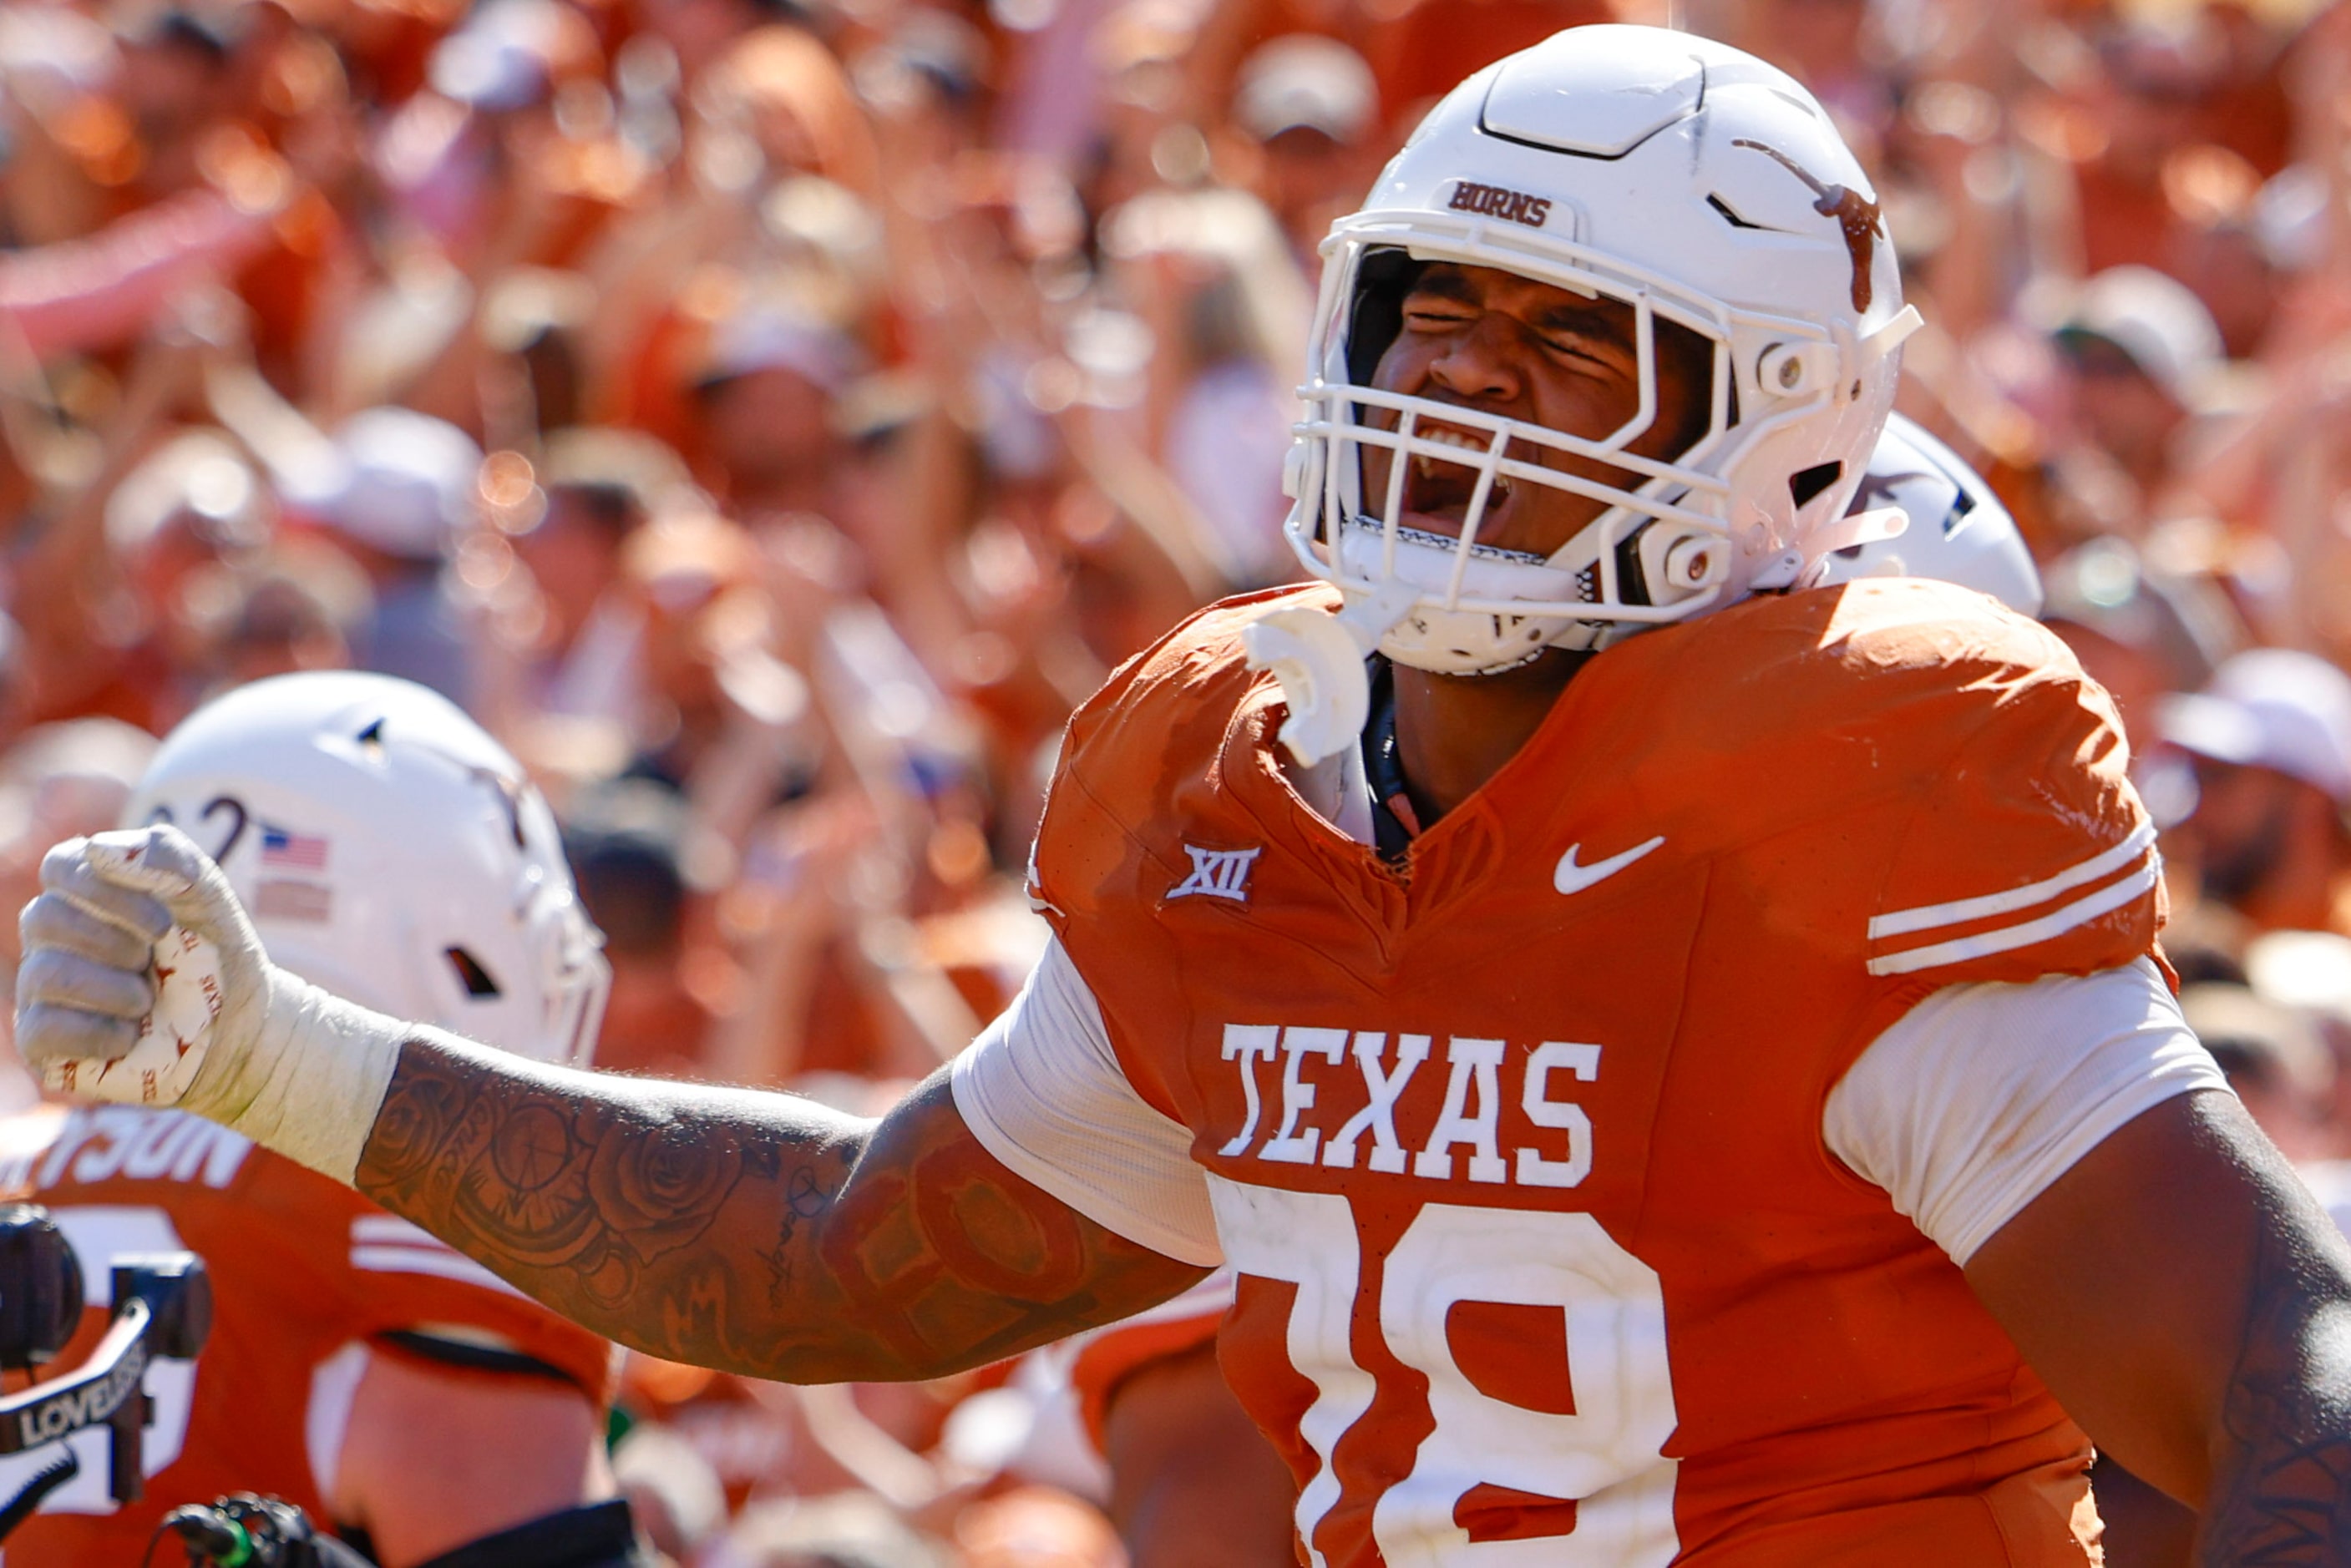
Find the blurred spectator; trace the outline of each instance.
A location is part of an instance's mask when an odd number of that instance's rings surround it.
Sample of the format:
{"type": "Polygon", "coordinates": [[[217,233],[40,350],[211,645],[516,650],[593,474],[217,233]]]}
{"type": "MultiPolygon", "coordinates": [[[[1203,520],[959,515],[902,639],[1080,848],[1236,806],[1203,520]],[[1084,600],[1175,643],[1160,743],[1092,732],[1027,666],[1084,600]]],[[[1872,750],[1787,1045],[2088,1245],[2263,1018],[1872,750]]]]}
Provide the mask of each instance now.
{"type": "Polygon", "coordinates": [[[2223,36],[2199,7],[2171,18],[2142,16],[2105,18],[2091,39],[2100,68],[2083,81],[2082,105],[2100,138],[2075,167],[2084,260],[2090,272],[2159,255],[2172,214],[2163,179],[2169,161],[2198,140],[2199,104],[2217,88],[2226,64],[2223,36]]]}
{"type": "Polygon", "coordinates": [[[700,508],[667,514],[632,534],[622,554],[622,567],[632,592],[647,608],[643,669],[648,699],[637,718],[633,770],[683,788],[698,764],[726,732],[733,711],[723,674],[737,661],[755,662],[761,657],[755,650],[771,632],[768,607],[756,585],[757,548],[741,526],[700,508]]]}
{"type": "Polygon", "coordinates": [[[2335,1064],[2304,1016],[2264,1000],[2249,987],[2209,982],[2182,988],[2179,1002],[2193,1030],[2220,1064],[2231,1084],[2260,1126],[2289,1158],[2300,1164],[2332,1153],[2327,1124],[2334,1090],[2335,1064]]]}
{"type": "Polygon", "coordinates": [[[1376,83],[1362,57],[1343,42],[1311,35],[1298,35],[1271,40],[1254,50],[1241,65],[1232,105],[1232,122],[1260,149],[1261,168],[1256,186],[1310,272],[1315,250],[1332,220],[1355,207],[1373,171],[1364,156],[1376,124],[1376,83]]]}
{"type": "MultiPolygon", "coordinates": [[[[840,1496],[810,1501],[764,1505],[747,1511],[724,1542],[709,1558],[710,1568],[938,1568],[942,1555],[876,1501],[858,1496],[840,1496]]],[[[1045,1568],[1048,1560],[1040,1556],[1019,1559],[1045,1568]]]]}
{"type": "Polygon", "coordinates": [[[2162,736],[2195,760],[2196,794],[2194,808],[2175,833],[2182,858],[2194,869],[2202,896],[2228,907],[2256,929],[2325,929],[2337,919],[2338,880],[2351,863],[2351,829],[2346,829],[2343,811],[2351,799],[2351,679],[2314,656],[2276,649],[2255,649],[2231,658],[2201,692],[2171,698],[2162,711],[2162,736]]]}
{"type": "Polygon", "coordinates": [[[622,1435],[613,1446],[611,1463],[616,1484],[629,1502],[642,1536],[654,1550],[674,1563],[695,1562],[705,1544],[714,1541],[727,1523],[726,1500],[717,1477],[693,1447],[668,1428],[656,1425],[637,1425],[622,1435]]]}
{"type": "Polygon", "coordinates": [[[605,951],[613,976],[597,1049],[597,1064],[610,1070],[694,1078],[707,1073],[702,1052],[712,1021],[709,1007],[692,990],[688,922],[689,893],[678,861],[687,825],[684,805],[672,793],[649,783],[634,782],[606,787],[574,802],[566,828],[566,846],[586,909],[605,934],[605,951]]]}
{"type": "Polygon", "coordinates": [[[292,538],[233,568],[215,567],[189,586],[191,614],[201,646],[192,660],[207,694],[251,680],[301,670],[350,668],[352,641],[369,618],[372,598],[365,576],[341,553],[311,542],[292,538]]]}
{"type": "MultiPolygon", "coordinates": [[[[2044,620],[2115,700],[2135,749],[2143,756],[2157,739],[2155,711],[2164,695],[2203,686],[2237,635],[2231,615],[2209,585],[2151,570],[2130,543],[2104,536],[2086,543],[2043,567],[2044,620]]],[[[2162,817],[2168,801],[2154,803],[2162,817]]]]}
{"type": "Polygon", "coordinates": [[[200,697],[207,598],[217,599],[219,585],[246,566],[255,550],[268,537],[267,497],[259,477],[235,445],[216,432],[193,431],[164,442],[113,491],[104,508],[106,543],[123,572],[120,630],[128,680],[145,689],[146,714],[157,718],[184,712],[200,697]]]}
{"type": "Polygon", "coordinates": [[[1279,530],[1290,506],[1280,488],[1293,406],[1291,367],[1301,348],[1290,340],[1306,307],[1309,288],[1285,252],[1267,208],[1238,191],[1155,192],[1128,202],[1105,226],[1104,241],[1163,349],[1155,365],[1149,403],[1169,475],[1197,514],[1205,542],[1224,575],[1238,584],[1288,580],[1295,566],[1279,530]]]}
{"type": "Polygon", "coordinates": [[[1030,1486],[1012,1490],[972,1507],[963,1514],[956,1530],[956,1542],[967,1568],[1122,1568],[1124,1557],[1114,1534],[1098,1511],[1061,1492],[1030,1486]]]}
{"type": "Polygon", "coordinates": [[[117,13],[116,34],[122,51],[120,86],[141,159],[134,187],[152,199],[189,188],[199,178],[197,161],[206,130],[234,109],[238,84],[234,74],[232,24],[251,20],[227,12],[167,5],[117,13]]]}
{"type": "MultiPolygon", "coordinates": [[[[23,733],[0,757],[0,897],[26,902],[39,889],[38,865],[49,847],[65,837],[106,830],[120,824],[121,812],[159,742],[145,732],[111,718],[86,718],[41,726],[23,733]]],[[[21,1111],[36,1102],[38,1091],[10,1050],[0,1055],[0,1115],[21,1111]]],[[[18,934],[12,921],[0,930],[0,958],[12,991],[19,952],[18,934]]]]}
{"type": "Polygon", "coordinates": [[[2309,1021],[2332,1063],[2332,1100],[2325,1116],[2333,1158],[2351,1155],[2351,940],[2331,932],[2280,931],[2260,936],[2246,947],[2245,968],[2248,981],[2265,1002],[2292,1011],[2309,1021]]]}
{"type": "Polygon", "coordinates": [[[2090,279],[2055,336],[2070,371],[2074,413],[2091,444],[2117,465],[2143,497],[2153,498],[2172,471],[2175,438],[2199,405],[2201,391],[2221,359],[2221,339],[2208,310],[2185,286],[2152,268],[2133,264],[2111,268],[2090,279]]]}
{"type": "Polygon", "coordinates": [[[443,562],[474,518],[475,486],[482,454],[469,437],[447,422],[393,406],[366,410],[352,417],[336,436],[336,463],[321,493],[296,497],[294,504],[326,524],[368,575],[372,591],[372,607],[354,642],[358,667],[417,681],[462,702],[473,697],[466,633],[444,580],[443,562]]]}
{"type": "Polygon", "coordinates": [[[538,472],[544,504],[538,517],[513,539],[516,549],[538,590],[542,618],[530,650],[529,700],[542,712],[630,725],[644,700],[644,607],[627,585],[622,559],[627,542],[665,498],[675,495],[688,483],[683,463],[662,443],[638,431],[572,428],[550,433],[538,472]]]}
{"type": "Polygon", "coordinates": [[[833,400],[846,387],[856,368],[856,352],[845,335],[827,322],[789,306],[763,304],[744,308],[713,326],[706,358],[692,382],[716,486],[742,514],[825,512],[837,499],[832,493],[842,452],[833,416],[833,400]]]}

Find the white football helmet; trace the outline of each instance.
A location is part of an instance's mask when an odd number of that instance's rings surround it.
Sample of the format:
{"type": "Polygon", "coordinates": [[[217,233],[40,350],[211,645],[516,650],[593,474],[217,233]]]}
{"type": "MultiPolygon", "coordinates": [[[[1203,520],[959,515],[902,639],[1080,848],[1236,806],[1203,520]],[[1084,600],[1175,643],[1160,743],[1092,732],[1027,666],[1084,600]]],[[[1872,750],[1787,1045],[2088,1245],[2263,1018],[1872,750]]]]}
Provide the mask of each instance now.
{"type": "MultiPolygon", "coordinates": [[[[1830,550],[1873,537],[1884,516],[1845,517],[1863,464],[1893,400],[1899,343],[1915,326],[1866,177],[1820,105],[1794,78],[1729,46],[1661,28],[1597,25],[1568,30],[1474,75],[1437,105],[1379,178],[1363,210],[1338,222],[1330,234],[1287,486],[1295,502],[1286,529],[1301,561],[1347,595],[1341,619],[1359,645],[1420,670],[1470,675],[1515,666],[1551,646],[1587,647],[1727,604],[1757,588],[1797,587],[1830,550]],[[1441,261],[1493,268],[1631,306],[1642,383],[1639,412],[1616,431],[1568,432],[1369,386],[1416,262],[1441,261]],[[1711,410],[1696,442],[1665,461],[1627,451],[1658,417],[1658,323],[1677,323],[1712,348],[1711,410]],[[1601,500],[1606,510],[1547,559],[1480,545],[1478,529],[1497,495],[1531,483],[1601,500]],[[1402,526],[1404,477],[1415,461],[1466,469],[1473,483],[1458,540],[1402,526]],[[1544,465],[1553,455],[1601,462],[1633,477],[1625,488],[1544,465]],[[1385,495],[1363,494],[1365,449],[1395,451],[1385,495]]],[[[1336,680],[1337,665],[1290,640],[1339,646],[1294,618],[1251,647],[1259,662],[1336,680]]]]}
{"type": "Polygon", "coordinates": [[[551,812],[514,758],[453,703],[424,687],[386,676],[321,671],[271,678],[235,690],[198,710],[168,735],[125,809],[126,825],[173,822],[216,858],[253,918],[272,961],[318,985],[377,1011],[436,1025],[532,1059],[584,1065],[590,1059],[610,981],[600,934],[578,902],[551,812]]]}
{"type": "Polygon", "coordinates": [[[1823,585],[1876,576],[1907,576],[1949,581],[1986,594],[2028,618],[2039,618],[2044,595],[2036,566],[2013,518],[1982,478],[1950,449],[1905,415],[1894,413],[1881,434],[1852,504],[1855,510],[1892,504],[1904,512],[1908,525],[1895,537],[1836,550],[1823,562],[1823,585]]]}

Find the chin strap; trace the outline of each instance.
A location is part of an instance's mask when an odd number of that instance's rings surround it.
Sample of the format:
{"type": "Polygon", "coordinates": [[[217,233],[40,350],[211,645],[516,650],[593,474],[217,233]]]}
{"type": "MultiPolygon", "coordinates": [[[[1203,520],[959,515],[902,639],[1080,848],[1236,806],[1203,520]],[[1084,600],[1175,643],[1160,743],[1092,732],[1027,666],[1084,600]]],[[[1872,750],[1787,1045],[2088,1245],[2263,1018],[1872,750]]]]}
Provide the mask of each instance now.
{"type": "Polygon", "coordinates": [[[1788,548],[1758,568],[1748,582],[1750,592],[1780,592],[1815,586],[1829,565],[1829,556],[1837,550],[1886,541],[1903,535],[1908,525],[1907,514],[1897,507],[1883,507],[1851,514],[1822,526],[1808,537],[1805,549],[1788,548]]]}
{"type": "Polygon", "coordinates": [[[1365,663],[1384,635],[1409,612],[1420,596],[1417,588],[1391,577],[1370,596],[1353,600],[1337,613],[1297,606],[1269,612],[1242,631],[1243,647],[1251,669],[1270,669],[1280,681],[1289,713],[1278,734],[1284,745],[1301,764],[1310,767],[1356,742],[1369,716],[1370,689],[1365,663]]]}
{"type": "Polygon", "coordinates": [[[1806,539],[1807,553],[1817,559],[1837,550],[1886,541],[1902,535],[1908,528],[1908,515],[1897,505],[1859,511],[1824,524],[1806,539]]]}

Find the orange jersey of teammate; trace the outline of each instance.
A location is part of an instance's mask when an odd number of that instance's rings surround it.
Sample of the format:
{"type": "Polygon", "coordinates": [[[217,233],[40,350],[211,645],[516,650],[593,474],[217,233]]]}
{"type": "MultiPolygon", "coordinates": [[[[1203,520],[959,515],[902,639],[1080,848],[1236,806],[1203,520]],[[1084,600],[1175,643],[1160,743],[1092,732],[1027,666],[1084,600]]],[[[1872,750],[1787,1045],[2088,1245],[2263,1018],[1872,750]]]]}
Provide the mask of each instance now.
{"type": "Polygon", "coordinates": [[[1124,668],[1073,721],[1039,836],[1032,888],[1098,1008],[1118,1066],[1139,1098],[1187,1131],[1238,1290],[1220,1345],[1228,1376],[1298,1476],[1301,1535],[1316,1564],[2079,1564],[2095,1556],[2085,1441],[1938,1246],[1823,1145],[1823,1104],[1878,1034],[1940,987],[2110,971],[2152,955],[2161,916],[2157,860],[2112,707],[2053,637],[1975,595],[1920,580],[1876,581],[1746,604],[1630,639],[1591,660],[1520,753],[1392,867],[1306,805],[1278,758],[1279,685],[1245,666],[1238,634],[1266,606],[1329,590],[1285,590],[1212,608],[1124,668]]]}
{"type": "MultiPolygon", "coordinates": [[[[190,1115],[123,1106],[83,1106],[66,1113],[41,1111],[0,1127],[0,1192],[47,1207],[81,1259],[90,1303],[83,1330],[57,1363],[69,1367],[87,1356],[105,1322],[110,1258],[123,1251],[191,1251],[204,1260],[214,1297],[212,1333],[196,1362],[154,1362],[146,1378],[155,1413],[145,1437],[146,1497],[120,1510],[107,1501],[103,1430],[75,1438],[83,1470],[1,1547],[6,1564],[135,1563],[162,1513],[174,1505],[244,1490],[275,1493],[329,1523],[321,1470],[334,1465],[350,1402],[369,1354],[409,1354],[381,1336],[422,1331],[439,1344],[491,1347],[528,1357],[575,1384],[600,1407],[609,1399],[610,1344],[554,1316],[460,1254],[336,1183],[190,1115]]],[[[0,1490],[10,1491],[55,1456],[54,1449],[0,1460],[0,1490]]],[[[450,1369],[454,1375],[510,1377],[530,1374],[450,1369]]]]}
{"type": "Polygon", "coordinates": [[[1134,1316],[1086,1333],[1069,1342],[1068,1380],[1085,1432],[1098,1452],[1105,1451],[1105,1429],[1109,1409],[1127,1378],[1149,1366],[1197,1350],[1214,1340],[1233,1300],[1233,1277],[1220,1270],[1177,1296],[1134,1316]]]}

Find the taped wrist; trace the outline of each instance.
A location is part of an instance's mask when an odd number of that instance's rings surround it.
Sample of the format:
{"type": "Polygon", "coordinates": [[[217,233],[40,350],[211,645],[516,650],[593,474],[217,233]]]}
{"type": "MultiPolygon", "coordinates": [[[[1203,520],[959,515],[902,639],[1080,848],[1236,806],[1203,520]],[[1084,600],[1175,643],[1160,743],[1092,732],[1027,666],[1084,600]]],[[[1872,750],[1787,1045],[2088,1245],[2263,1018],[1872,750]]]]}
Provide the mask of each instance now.
{"type": "Polygon", "coordinates": [[[418,1027],[357,1006],[275,967],[268,970],[267,1014],[250,1048],[231,1057],[219,1054],[193,1081],[183,1106],[333,1179],[350,1184],[405,1042],[420,1033],[418,1027]]]}

